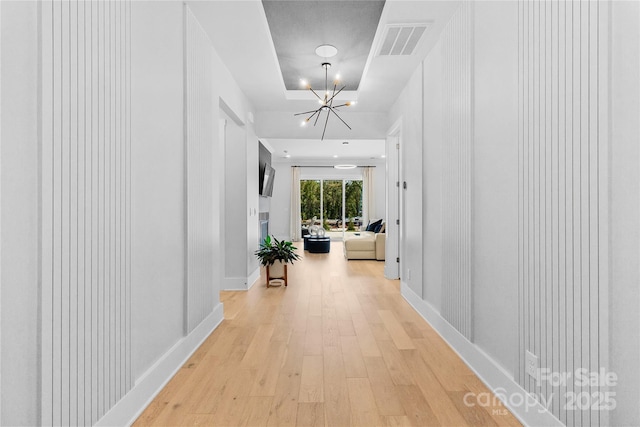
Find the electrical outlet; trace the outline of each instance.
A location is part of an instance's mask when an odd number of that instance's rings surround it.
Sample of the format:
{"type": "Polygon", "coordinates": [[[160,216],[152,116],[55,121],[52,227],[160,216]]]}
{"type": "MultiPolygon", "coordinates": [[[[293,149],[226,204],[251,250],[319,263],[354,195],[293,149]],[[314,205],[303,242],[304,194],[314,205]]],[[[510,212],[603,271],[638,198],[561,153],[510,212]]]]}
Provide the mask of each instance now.
{"type": "Polygon", "coordinates": [[[537,381],[538,381],[539,363],[539,358],[528,350],[526,350],[525,365],[526,373],[537,381]]]}

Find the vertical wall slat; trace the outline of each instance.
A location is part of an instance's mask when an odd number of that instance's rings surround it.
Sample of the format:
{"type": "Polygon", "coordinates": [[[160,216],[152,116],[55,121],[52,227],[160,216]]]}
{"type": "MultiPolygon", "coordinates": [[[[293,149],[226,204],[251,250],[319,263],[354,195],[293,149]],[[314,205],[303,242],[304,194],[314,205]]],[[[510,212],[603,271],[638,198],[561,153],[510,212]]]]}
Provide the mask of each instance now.
{"type": "Polygon", "coordinates": [[[41,257],[42,261],[41,289],[42,307],[42,331],[41,364],[42,379],[41,384],[42,403],[41,408],[41,422],[44,426],[53,424],[53,390],[54,384],[53,377],[54,373],[53,366],[54,355],[53,348],[53,292],[54,278],[53,269],[54,221],[53,217],[54,171],[53,161],[54,157],[55,126],[54,113],[55,109],[53,105],[56,74],[54,61],[55,29],[54,21],[55,11],[55,5],[53,1],[42,1],[40,5],[42,44],[42,109],[41,113],[42,121],[41,157],[42,179],[41,187],[42,195],[41,205],[42,213],[41,257]]]}
{"type": "Polygon", "coordinates": [[[186,198],[186,296],[186,305],[185,328],[188,334],[213,311],[214,298],[212,258],[213,249],[207,237],[213,234],[213,205],[210,197],[213,191],[212,148],[213,130],[210,125],[213,108],[212,99],[212,61],[211,42],[189,8],[185,5],[185,45],[185,116],[186,198]]]}
{"type": "Polygon", "coordinates": [[[126,188],[130,180],[130,152],[126,148],[131,140],[125,126],[130,120],[130,83],[130,10],[128,2],[71,1],[43,1],[41,5],[42,45],[42,253],[43,312],[42,355],[42,425],[92,425],[130,389],[130,300],[131,294],[128,290],[130,269],[130,191],[126,188]]]}
{"type": "Polygon", "coordinates": [[[443,107],[444,119],[443,152],[445,163],[443,170],[443,192],[451,195],[443,205],[443,290],[442,297],[443,317],[467,338],[472,340],[472,297],[471,280],[472,260],[471,255],[472,239],[471,226],[472,196],[471,192],[473,132],[472,111],[472,53],[473,49],[472,6],[467,1],[461,5],[443,31],[443,107]]]}

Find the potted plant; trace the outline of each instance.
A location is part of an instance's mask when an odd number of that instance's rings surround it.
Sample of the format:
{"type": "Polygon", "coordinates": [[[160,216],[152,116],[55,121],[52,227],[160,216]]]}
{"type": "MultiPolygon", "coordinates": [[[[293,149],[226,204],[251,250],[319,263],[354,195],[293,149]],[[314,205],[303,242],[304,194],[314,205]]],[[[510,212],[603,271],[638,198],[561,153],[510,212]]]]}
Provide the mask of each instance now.
{"type": "Polygon", "coordinates": [[[295,261],[302,258],[295,252],[297,248],[293,246],[292,242],[283,240],[279,240],[274,237],[267,235],[255,254],[262,266],[266,267],[267,279],[267,287],[269,287],[271,279],[283,279],[285,286],[287,286],[287,264],[295,261]]]}

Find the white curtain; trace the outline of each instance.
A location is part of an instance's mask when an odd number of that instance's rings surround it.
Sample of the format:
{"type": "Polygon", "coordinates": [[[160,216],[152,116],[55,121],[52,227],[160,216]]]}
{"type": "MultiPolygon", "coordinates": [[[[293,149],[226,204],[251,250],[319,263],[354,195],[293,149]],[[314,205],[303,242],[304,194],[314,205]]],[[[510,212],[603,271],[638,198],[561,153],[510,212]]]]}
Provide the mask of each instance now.
{"type": "Polygon", "coordinates": [[[291,185],[290,220],[290,237],[292,241],[300,241],[301,237],[301,221],[300,190],[300,168],[294,165],[291,169],[291,185]]]}
{"type": "Polygon", "coordinates": [[[372,167],[363,167],[363,226],[366,226],[371,220],[376,219],[375,204],[374,168],[372,167]]]}

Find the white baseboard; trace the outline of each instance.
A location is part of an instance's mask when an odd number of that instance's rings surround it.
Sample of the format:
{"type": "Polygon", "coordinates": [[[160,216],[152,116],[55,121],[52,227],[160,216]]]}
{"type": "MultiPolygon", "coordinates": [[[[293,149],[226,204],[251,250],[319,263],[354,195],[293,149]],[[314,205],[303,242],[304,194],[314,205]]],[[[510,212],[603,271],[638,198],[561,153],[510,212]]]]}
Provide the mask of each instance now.
{"type": "Polygon", "coordinates": [[[208,317],[203,320],[190,334],[179,341],[158,361],[139,378],[133,388],[97,422],[95,426],[130,426],[138,417],[195,351],[218,326],[224,320],[223,309],[223,304],[219,303],[208,317]]]}
{"type": "Polygon", "coordinates": [[[385,260],[384,273],[385,278],[392,280],[398,279],[399,278],[397,266],[393,267],[389,266],[387,260],[385,260]]]}
{"type": "Polygon", "coordinates": [[[260,277],[260,267],[259,267],[248,277],[247,281],[248,285],[248,289],[250,289],[256,284],[260,277]]]}
{"type": "Polygon", "coordinates": [[[223,283],[222,290],[229,291],[246,291],[252,287],[260,277],[260,268],[256,268],[249,276],[245,277],[225,277],[223,283]]]}
{"type": "MultiPolygon", "coordinates": [[[[515,382],[511,375],[500,366],[476,345],[469,341],[444,319],[436,309],[417,295],[407,284],[401,282],[401,294],[407,301],[438,333],[452,348],[479,378],[503,403],[524,426],[565,426],[540,403],[528,399],[528,405],[514,405],[509,398],[513,396],[524,397],[529,396],[528,392],[515,382]]],[[[518,402],[520,398],[511,400],[518,402]]]]}
{"type": "Polygon", "coordinates": [[[247,277],[225,277],[222,284],[222,290],[228,291],[235,290],[241,290],[245,291],[248,289],[247,284],[247,277]]]}

